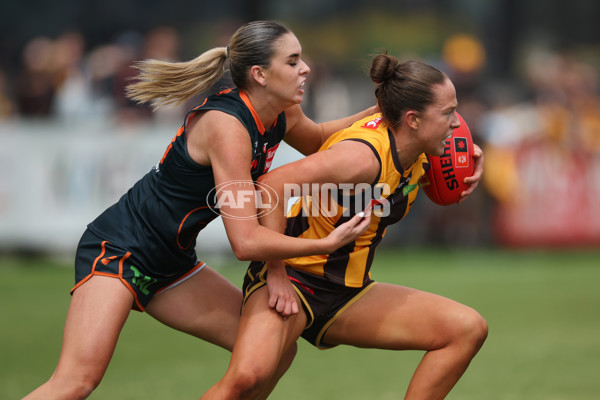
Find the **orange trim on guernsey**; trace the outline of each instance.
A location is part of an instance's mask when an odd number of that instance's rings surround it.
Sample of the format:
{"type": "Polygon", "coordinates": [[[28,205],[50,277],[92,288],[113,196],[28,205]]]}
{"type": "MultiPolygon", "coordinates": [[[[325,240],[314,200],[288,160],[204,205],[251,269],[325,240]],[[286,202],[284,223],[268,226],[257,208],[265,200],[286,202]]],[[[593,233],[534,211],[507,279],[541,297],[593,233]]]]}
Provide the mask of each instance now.
{"type": "Polygon", "coordinates": [[[253,106],[249,98],[246,93],[241,90],[239,92],[240,97],[250,111],[261,135],[264,135],[265,131],[265,129],[261,120],[253,106]]]}
{"type": "Polygon", "coordinates": [[[201,209],[207,208],[210,206],[203,206],[192,210],[187,214],[185,216],[182,220],[178,229],[177,239],[177,243],[179,247],[183,250],[187,250],[191,244],[193,242],[188,243],[185,247],[181,244],[179,240],[179,236],[180,234],[184,223],[189,216],[195,212],[201,209]]]}
{"type": "Polygon", "coordinates": [[[185,131],[185,127],[183,126],[182,126],[178,129],[177,133],[172,139],[170,143],[164,153],[163,156],[160,161],[160,163],[161,165],[172,148],[173,144],[177,138],[178,137],[185,131]]]}
{"type": "MultiPolygon", "coordinates": [[[[172,145],[179,136],[182,135],[186,128],[188,121],[197,113],[193,112],[195,113],[190,113],[184,123],[184,125],[179,128],[176,134],[172,139],[170,144],[169,144],[162,157],[160,161],[160,164],[162,164],[167,155],[172,148],[172,145]]],[[[206,97],[202,104],[194,108],[194,110],[198,110],[201,107],[207,102],[207,98],[206,97]]]]}

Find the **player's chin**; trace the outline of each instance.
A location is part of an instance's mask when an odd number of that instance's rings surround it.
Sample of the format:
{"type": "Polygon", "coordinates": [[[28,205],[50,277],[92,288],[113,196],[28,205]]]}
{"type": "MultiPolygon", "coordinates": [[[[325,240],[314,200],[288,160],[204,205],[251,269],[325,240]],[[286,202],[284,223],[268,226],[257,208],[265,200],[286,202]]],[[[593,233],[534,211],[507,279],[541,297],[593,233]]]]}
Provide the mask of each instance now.
{"type": "Polygon", "coordinates": [[[304,97],[301,95],[293,95],[295,96],[290,96],[285,99],[285,102],[288,103],[287,107],[300,104],[302,103],[304,97]]]}
{"type": "Polygon", "coordinates": [[[299,104],[302,103],[302,102],[304,98],[304,93],[300,93],[302,94],[298,94],[294,97],[295,101],[295,104],[299,104]]]}
{"type": "Polygon", "coordinates": [[[283,102],[284,106],[283,108],[287,108],[301,104],[303,99],[302,97],[295,97],[293,98],[289,97],[283,102]]]}
{"type": "Polygon", "coordinates": [[[431,149],[427,153],[427,154],[435,156],[439,156],[438,157],[443,155],[445,151],[445,145],[443,144],[441,145],[431,149]]]}

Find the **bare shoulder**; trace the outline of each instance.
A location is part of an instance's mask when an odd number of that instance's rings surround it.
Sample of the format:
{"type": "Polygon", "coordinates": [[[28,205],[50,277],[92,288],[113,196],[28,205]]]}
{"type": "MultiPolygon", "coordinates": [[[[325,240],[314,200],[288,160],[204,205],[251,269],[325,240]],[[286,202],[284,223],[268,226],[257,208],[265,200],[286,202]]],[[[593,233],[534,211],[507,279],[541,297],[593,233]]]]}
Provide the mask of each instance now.
{"type": "Polygon", "coordinates": [[[218,149],[225,150],[230,147],[236,147],[235,143],[244,143],[244,138],[248,138],[247,130],[237,118],[224,112],[216,110],[208,110],[195,116],[188,122],[187,133],[187,145],[190,156],[193,160],[203,165],[211,166],[211,152],[218,149]]]}
{"type": "Polygon", "coordinates": [[[329,149],[322,151],[327,158],[331,158],[336,164],[336,168],[343,168],[351,181],[357,183],[362,182],[366,182],[370,183],[376,177],[379,172],[380,166],[380,161],[371,148],[364,142],[353,140],[343,140],[331,146],[329,149]]]}

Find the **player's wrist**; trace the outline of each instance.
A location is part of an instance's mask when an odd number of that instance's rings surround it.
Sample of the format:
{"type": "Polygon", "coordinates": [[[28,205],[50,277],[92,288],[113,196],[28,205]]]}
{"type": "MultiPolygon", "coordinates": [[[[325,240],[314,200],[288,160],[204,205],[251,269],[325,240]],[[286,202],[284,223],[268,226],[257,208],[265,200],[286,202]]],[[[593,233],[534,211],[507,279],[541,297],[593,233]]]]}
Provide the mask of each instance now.
{"type": "Polygon", "coordinates": [[[320,254],[329,254],[331,253],[343,245],[340,243],[333,233],[330,233],[327,237],[320,240],[322,243],[322,248],[320,252],[320,254]]]}

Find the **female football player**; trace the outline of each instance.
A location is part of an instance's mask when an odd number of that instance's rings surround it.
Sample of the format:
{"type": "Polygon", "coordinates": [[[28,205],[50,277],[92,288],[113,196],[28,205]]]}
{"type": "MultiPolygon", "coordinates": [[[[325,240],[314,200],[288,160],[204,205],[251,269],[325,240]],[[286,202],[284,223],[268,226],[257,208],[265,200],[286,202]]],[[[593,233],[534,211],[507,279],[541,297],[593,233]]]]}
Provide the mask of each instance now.
{"type": "MultiPolygon", "coordinates": [[[[219,202],[221,198],[246,198],[255,196],[254,181],[268,170],[282,138],[305,155],[316,151],[332,133],[373,112],[375,107],[353,116],[318,125],[305,116],[300,107],[309,68],[302,59],[302,49],[295,35],[280,24],[260,21],[244,25],[232,36],[227,47],[215,48],[188,62],[174,63],[149,60],[141,63],[139,80],[128,87],[128,96],[139,102],[153,102],[155,107],[181,103],[211,87],[228,68],[236,88],[211,96],[201,105],[190,111],[159,162],[116,203],[89,224],[80,241],[75,260],[75,284],[65,326],[62,347],[57,367],[49,380],[29,395],[26,399],[80,399],[88,397],[101,381],[131,309],[144,311],[168,326],[231,350],[238,328],[242,295],[239,289],[197,258],[195,251],[196,237],[204,226],[221,214],[233,252],[241,260],[268,260],[315,254],[327,254],[357,238],[370,219],[357,217],[322,239],[297,239],[259,225],[255,201],[219,202]]],[[[293,290],[284,275],[286,285],[274,285],[282,290],[271,292],[276,310],[288,314],[297,311],[293,290]]],[[[289,350],[275,376],[281,375],[293,360],[294,349],[289,350]]],[[[262,397],[266,397],[272,385],[266,385],[262,397]]],[[[273,280],[282,275],[273,272],[273,280]]]]}
{"type": "MultiPolygon", "coordinates": [[[[293,205],[285,219],[283,209],[266,217],[265,223],[294,237],[313,238],[323,237],[359,211],[361,204],[371,203],[373,207],[369,228],[355,241],[329,254],[304,256],[284,260],[289,280],[295,287],[297,300],[302,306],[301,312],[284,319],[270,308],[267,278],[274,270],[264,262],[251,262],[244,283],[244,305],[240,327],[229,367],[224,377],[204,395],[203,399],[254,399],[270,382],[282,357],[301,336],[320,349],[344,344],[360,347],[396,350],[422,350],[427,351],[413,374],[405,399],[443,399],[457,382],[487,337],[487,322],[473,309],[444,297],[399,285],[375,282],[370,272],[376,248],[384,236],[386,226],[399,221],[407,214],[416,199],[420,180],[428,167],[428,155],[442,155],[446,141],[453,131],[460,128],[455,88],[447,76],[432,66],[416,61],[401,63],[391,55],[381,54],[373,59],[370,74],[376,85],[375,93],[381,112],[367,117],[330,137],[318,152],[303,159],[276,169],[260,178],[260,182],[270,185],[277,193],[284,193],[285,184],[303,185],[310,190],[293,205]],[[340,188],[344,185],[363,189],[344,192],[318,190],[326,185],[340,188]]],[[[476,166],[474,175],[465,181],[472,184],[462,195],[468,195],[474,190],[483,172],[481,148],[475,147],[476,166]]]]}

